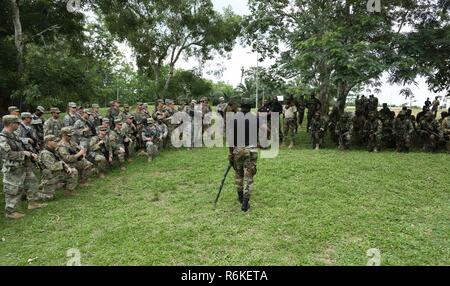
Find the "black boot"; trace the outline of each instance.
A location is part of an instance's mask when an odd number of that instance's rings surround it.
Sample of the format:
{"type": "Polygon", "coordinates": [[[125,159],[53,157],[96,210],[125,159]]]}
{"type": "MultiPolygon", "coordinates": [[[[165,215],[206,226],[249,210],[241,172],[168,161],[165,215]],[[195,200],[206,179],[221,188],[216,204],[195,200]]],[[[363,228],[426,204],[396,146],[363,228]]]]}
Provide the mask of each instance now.
{"type": "Polygon", "coordinates": [[[244,198],[243,201],[241,210],[245,212],[247,212],[250,207],[249,200],[249,198],[244,198]]]}
{"type": "Polygon", "coordinates": [[[242,205],[243,201],[243,191],[238,191],[238,200],[242,205]]]}

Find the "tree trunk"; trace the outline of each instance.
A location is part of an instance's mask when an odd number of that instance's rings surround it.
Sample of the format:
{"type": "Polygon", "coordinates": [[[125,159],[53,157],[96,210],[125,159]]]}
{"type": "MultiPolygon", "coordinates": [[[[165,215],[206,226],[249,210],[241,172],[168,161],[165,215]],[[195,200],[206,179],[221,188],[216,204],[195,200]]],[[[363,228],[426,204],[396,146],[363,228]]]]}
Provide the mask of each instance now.
{"type": "Polygon", "coordinates": [[[321,107],[320,113],[324,116],[328,115],[329,111],[329,103],[328,88],[327,84],[322,84],[324,85],[321,85],[318,96],[318,98],[322,104],[321,107]]]}
{"type": "Polygon", "coordinates": [[[160,66],[154,65],[152,65],[152,67],[154,72],[155,86],[156,96],[157,100],[159,98],[159,94],[160,78],[161,69],[160,66]]]}
{"type": "Polygon", "coordinates": [[[341,82],[338,86],[337,93],[338,91],[337,98],[337,102],[340,114],[343,114],[346,106],[346,103],[347,97],[349,93],[353,87],[353,85],[351,85],[346,82],[341,82]]]}
{"type": "Polygon", "coordinates": [[[170,64],[169,67],[169,73],[164,87],[162,95],[166,96],[166,93],[169,87],[169,85],[174,75],[174,64],[170,64]]]}
{"type": "Polygon", "coordinates": [[[12,9],[12,15],[15,33],[15,45],[17,52],[17,69],[18,79],[20,80],[22,76],[23,70],[23,37],[21,21],[20,16],[19,4],[19,0],[10,0],[12,9]]]}

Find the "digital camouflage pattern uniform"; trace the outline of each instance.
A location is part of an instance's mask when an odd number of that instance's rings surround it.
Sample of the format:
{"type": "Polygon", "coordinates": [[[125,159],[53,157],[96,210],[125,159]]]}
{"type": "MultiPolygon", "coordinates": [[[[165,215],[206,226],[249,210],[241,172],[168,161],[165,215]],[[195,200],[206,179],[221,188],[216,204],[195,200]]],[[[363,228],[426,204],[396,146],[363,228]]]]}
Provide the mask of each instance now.
{"type": "Polygon", "coordinates": [[[78,119],[74,125],[73,127],[74,137],[75,142],[81,146],[82,147],[87,149],[89,145],[90,140],[93,135],[92,131],[89,125],[88,124],[88,120],[82,119],[78,119]]]}
{"type": "MultiPolygon", "coordinates": [[[[44,136],[53,135],[59,138],[61,134],[60,133],[63,126],[62,122],[58,119],[54,119],[52,116],[51,118],[47,119],[44,124],[44,136]]],[[[59,109],[51,109],[55,112],[58,111],[59,114],[59,109]]]]}
{"type": "Polygon", "coordinates": [[[121,129],[118,129],[118,125],[122,128],[123,127],[118,124],[121,124],[121,123],[120,119],[116,119],[115,123],[116,127],[116,129],[110,131],[109,137],[113,154],[113,158],[116,162],[117,160],[121,166],[125,163],[125,153],[124,138],[124,134],[123,134],[121,129]]]}
{"type": "Polygon", "coordinates": [[[155,122],[153,118],[148,118],[147,123],[148,125],[143,128],[142,135],[141,135],[144,143],[145,143],[147,153],[149,161],[151,161],[154,159],[158,152],[158,141],[161,135],[159,132],[159,129],[155,126],[155,122]]]}
{"type": "MultiPolygon", "coordinates": [[[[69,175],[68,170],[71,168],[66,164],[65,164],[56,152],[56,150],[52,150],[48,148],[46,148],[40,152],[39,157],[39,162],[42,168],[42,172],[40,188],[41,192],[41,197],[46,200],[52,200],[60,183],[64,184],[67,191],[74,191],[77,186],[78,182],[78,171],[74,168],[71,169],[71,173],[69,175]]],[[[49,140],[56,141],[56,136],[50,135],[45,137],[46,142],[49,140]]]]}
{"type": "MultiPolygon", "coordinates": [[[[75,143],[71,140],[69,141],[61,140],[58,145],[57,153],[62,159],[66,163],[72,168],[77,168],[79,175],[80,183],[83,183],[87,181],[89,176],[92,171],[93,164],[87,160],[84,156],[77,158],[76,159],[75,154],[81,150],[80,146],[75,143]]],[[[71,129],[66,127],[62,129],[62,134],[72,134],[71,129]]]]}
{"type": "MultiPolygon", "coordinates": [[[[91,138],[90,145],[90,152],[89,157],[92,163],[93,162],[100,173],[106,173],[108,166],[109,155],[113,154],[113,150],[108,135],[102,138],[100,134],[91,138]]],[[[106,131],[106,128],[101,127],[101,130],[106,131]]]]}
{"type": "MultiPolygon", "coordinates": [[[[25,193],[29,204],[40,200],[38,188],[39,188],[39,181],[34,172],[35,168],[30,158],[25,156],[25,150],[21,141],[14,133],[10,133],[4,130],[0,134],[0,151],[3,161],[2,171],[3,175],[3,189],[5,196],[5,210],[7,214],[15,213],[23,195],[21,194],[25,193]]],[[[13,120],[12,117],[5,116],[3,120],[13,120]]],[[[19,119],[15,116],[17,123],[19,119]]]]}
{"type": "Polygon", "coordinates": [[[284,132],[283,130],[284,137],[284,141],[282,142],[286,143],[289,137],[291,141],[291,148],[294,143],[295,145],[295,140],[297,124],[297,117],[296,119],[297,110],[296,106],[291,102],[286,105],[283,109],[284,121],[284,132]]]}

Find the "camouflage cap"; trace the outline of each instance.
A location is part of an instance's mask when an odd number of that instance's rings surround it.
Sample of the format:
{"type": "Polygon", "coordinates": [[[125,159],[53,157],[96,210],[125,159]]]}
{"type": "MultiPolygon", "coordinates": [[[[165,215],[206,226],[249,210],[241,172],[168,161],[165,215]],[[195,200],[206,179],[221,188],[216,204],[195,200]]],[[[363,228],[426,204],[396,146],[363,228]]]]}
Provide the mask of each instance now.
{"type": "Polygon", "coordinates": [[[60,108],[55,107],[50,109],[50,113],[60,113],[62,112],[58,109],[60,108]]]}
{"type": "Polygon", "coordinates": [[[99,108],[101,107],[97,104],[92,104],[91,107],[94,108],[99,108]]]}
{"type": "Polygon", "coordinates": [[[70,127],[65,127],[61,129],[61,132],[62,134],[71,135],[73,134],[73,129],[70,127]]]}
{"type": "Polygon", "coordinates": [[[41,112],[44,113],[45,113],[45,108],[41,106],[38,106],[36,109],[36,110],[41,112]]]}
{"type": "Polygon", "coordinates": [[[108,128],[103,126],[100,126],[99,128],[99,132],[100,131],[104,132],[108,130],[108,128]]]}
{"type": "Polygon", "coordinates": [[[15,106],[10,106],[9,108],[8,106],[8,111],[9,113],[14,112],[20,112],[20,110],[15,106]]]}
{"type": "Polygon", "coordinates": [[[50,141],[58,141],[58,137],[57,137],[53,135],[48,135],[44,137],[44,142],[46,143],[50,141]]]}
{"type": "Polygon", "coordinates": [[[154,119],[150,117],[150,118],[147,119],[147,123],[150,124],[154,124],[155,122],[155,120],[154,119]]]}
{"type": "Polygon", "coordinates": [[[104,117],[102,120],[103,123],[110,123],[110,120],[108,118],[104,117]]]}
{"type": "Polygon", "coordinates": [[[156,102],[157,103],[163,103],[165,102],[161,99],[157,99],[156,102]]]}
{"type": "Polygon", "coordinates": [[[124,108],[129,108],[131,106],[128,104],[124,104],[124,108]]]}
{"type": "Polygon", "coordinates": [[[138,106],[142,106],[144,104],[142,102],[138,102],[137,105],[138,106]]]}
{"type": "Polygon", "coordinates": [[[72,108],[76,108],[77,106],[78,105],[74,102],[69,102],[68,105],[68,107],[72,108]]]}
{"type": "Polygon", "coordinates": [[[134,119],[134,116],[130,114],[128,115],[126,115],[125,119],[134,119]]]}
{"type": "Polygon", "coordinates": [[[32,117],[31,113],[27,112],[23,112],[22,114],[21,112],[21,119],[31,118],[32,117]]]}
{"type": "Polygon", "coordinates": [[[114,121],[115,125],[121,124],[120,125],[122,124],[122,120],[120,118],[116,118],[114,121]]]}
{"type": "Polygon", "coordinates": [[[143,103],[142,105],[145,109],[146,107],[147,109],[148,105],[147,103],[143,103]]]}
{"type": "Polygon", "coordinates": [[[15,115],[6,115],[2,117],[2,120],[3,124],[20,123],[19,118],[15,115]]]}
{"type": "Polygon", "coordinates": [[[197,101],[193,99],[192,101],[191,99],[191,104],[197,104],[197,101]]]}

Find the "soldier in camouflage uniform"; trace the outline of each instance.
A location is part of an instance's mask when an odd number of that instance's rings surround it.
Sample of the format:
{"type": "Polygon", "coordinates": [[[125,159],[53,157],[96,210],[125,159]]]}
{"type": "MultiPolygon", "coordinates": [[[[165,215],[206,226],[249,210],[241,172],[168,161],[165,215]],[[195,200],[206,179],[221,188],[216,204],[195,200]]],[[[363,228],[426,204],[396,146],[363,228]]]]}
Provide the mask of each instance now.
{"type": "Polygon", "coordinates": [[[151,162],[156,156],[158,152],[158,144],[160,136],[159,130],[155,125],[155,120],[152,118],[148,118],[147,121],[147,126],[145,126],[142,132],[142,137],[143,141],[145,144],[148,157],[148,161],[151,162]]]}
{"type": "Polygon", "coordinates": [[[99,111],[100,109],[99,105],[97,104],[92,104],[92,106],[91,115],[89,119],[93,125],[93,126],[97,127],[101,125],[102,121],[102,117],[99,111]]]}
{"type": "Polygon", "coordinates": [[[251,110],[252,104],[250,101],[244,101],[241,105],[241,111],[246,117],[244,124],[244,134],[245,138],[238,138],[238,133],[237,131],[239,122],[237,118],[234,121],[234,135],[230,134],[227,134],[227,138],[234,138],[234,142],[227,142],[231,146],[228,160],[235,171],[235,184],[238,196],[238,200],[242,204],[241,209],[242,211],[247,212],[250,207],[250,201],[253,190],[254,178],[257,172],[257,163],[258,153],[257,149],[258,145],[257,138],[250,138],[252,123],[251,125],[250,120],[256,122],[256,127],[258,131],[258,120],[254,114],[249,114],[251,110]]]}
{"type": "Polygon", "coordinates": [[[388,148],[394,148],[396,145],[396,139],[394,135],[395,112],[391,111],[388,116],[388,117],[383,120],[380,117],[380,120],[382,124],[382,129],[380,137],[382,147],[383,146],[384,146],[388,148]]]}
{"type": "Polygon", "coordinates": [[[367,105],[369,113],[370,112],[376,112],[378,108],[378,102],[379,104],[378,98],[371,94],[369,97],[367,105]]]}
{"type": "Polygon", "coordinates": [[[169,133],[167,125],[163,122],[164,116],[163,114],[157,114],[157,119],[155,125],[159,130],[160,135],[160,139],[158,145],[158,150],[162,151],[166,144],[169,133]]]}
{"type": "Polygon", "coordinates": [[[124,104],[123,111],[121,112],[120,113],[118,117],[122,122],[124,122],[126,118],[126,116],[131,115],[130,110],[130,106],[128,104],[124,104]]]}
{"type": "Polygon", "coordinates": [[[3,178],[3,189],[5,196],[5,217],[12,219],[21,219],[25,214],[18,212],[17,209],[23,194],[26,194],[28,202],[28,209],[36,209],[45,207],[48,205],[39,203],[40,198],[38,188],[39,182],[34,172],[34,168],[32,160],[37,160],[37,155],[25,150],[22,143],[15,133],[19,125],[19,120],[17,116],[13,115],[7,115],[2,118],[4,128],[0,134],[0,154],[2,154],[3,164],[2,168],[3,178]]]}
{"type": "Polygon", "coordinates": [[[436,121],[432,112],[428,111],[420,122],[419,124],[418,131],[419,134],[423,140],[424,144],[423,149],[426,152],[436,152],[438,144],[441,139],[441,132],[440,127],[437,121],[436,121]]]}
{"type": "Polygon", "coordinates": [[[106,128],[108,134],[110,132],[110,128],[111,128],[110,122],[108,118],[104,117],[103,119],[102,117],[102,122],[100,126],[97,127],[96,128],[96,134],[98,134],[99,130],[100,127],[106,128]]]}
{"type": "Polygon", "coordinates": [[[32,116],[32,122],[31,124],[34,131],[38,140],[38,144],[39,146],[43,146],[44,136],[44,130],[43,128],[44,124],[44,120],[43,116],[45,112],[45,110],[42,106],[38,106],[35,113],[32,116]]]}
{"type": "Polygon", "coordinates": [[[349,150],[353,132],[353,126],[352,122],[348,113],[344,113],[341,117],[336,126],[335,130],[336,136],[338,139],[339,149],[344,150],[349,150]]]}
{"type": "Polygon", "coordinates": [[[133,156],[136,149],[137,135],[137,129],[133,122],[134,118],[134,116],[130,114],[125,117],[125,122],[123,123],[121,132],[123,133],[125,137],[124,142],[127,160],[131,162],[132,161],[131,157],[133,156]]]}
{"type": "Polygon", "coordinates": [[[22,121],[19,126],[19,127],[15,132],[16,135],[21,139],[24,144],[26,149],[31,152],[37,154],[42,146],[39,145],[39,141],[36,134],[34,129],[31,126],[32,119],[31,118],[31,114],[27,112],[23,112],[21,115],[22,121]]]}
{"type": "Polygon", "coordinates": [[[111,104],[110,108],[109,108],[107,113],[107,117],[109,120],[112,128],[114,128],[115,120],[119,117],[120,111],[120,103],[117,101],[113,101],[111,104]]]}
{"type": "MultiPolygon", "coordinates": [[[[140,103],[137,103],[136,112],[133,114],[134,118],[134,122],[136,126],[138,135],[137,138],[137,146],[139,150],[145,149],[145,144],[142,139],[141,135],[145,125],[147,121],[147,114],[144,112],[143,107],[143,103],[138,102],[140,103]]],[[[146,151],[141,151],[141,155],[146,153],[144,152],[146,151]]]]}
{"type": "Polygon", "coordinates": [[[294,100],[289,100],[285,106],[283,107],[284,123],[284,132],[283,130],[284,137],[283,144],[284,146],[287,142],[288,138],[289,135],[291,143],[288,148],[290,149],[294,147],[295,142],[296,130],[297,126],[296,117],[297,113],[297,109],[293,101],[294,100]]]}
{"type": "Polygon", "coordinates": [[[448,116],[443,119],[441,124],[442,136],[444,139],[446,143],[446,148],[448,153],[450,154],[450,116],[448,116]]]}
{"type": "Polygon", "coordinates": [[[117,161],[119,164],[122,171],[126,170],[125,165],[124,167],[125,159],[125,150],[124,141],[125,137],[121,129],[122,129],[122,123],[121,121],[118,117],[115,121],[115,126],[114,130],[111,130],[109,136],[111,144],[113,155],[113,160],[117,161]]]}
{"type": "Polygon", "coordinates": [[[64,118],[64,127],[70,127],[74,126],[75,122],[78,120],[77,107],[76,103],[72,102],[71,101],[68,105],[68,111],[64,118]]]}
{"type": "Polygon", "coordinates": [[[379,152],[379,151],[381,147],[382,127],[382,123],[378,118],[377,113],[372,111],[368,115],[368,119],[366,120],[363,132],[365,139],[368,143],[367,148],[369,152],[379,152]]]}
{"type": "Polygon", "coordinates": [[[414,130],[413,125],[411,121],[407,116],[406,111],[400,111],[400,112],[394,123],[394,133],[396,141],[396,148],[397,152],[409,152],[410,147],[411,145],[411,141],[414,130]]]}
{"type": "Polygon", "coordinates": [[[85,149],[88,149],[89,143],[91,138],[94,136],[92,128],[89,126],[89,122],[88,121],[90,116],[90,112],[88,109],[84,109],[82,113],[81,117],[82,118],[77,120],[73,127],[74,137],[75,142],[85,149]]]}
{"type": "Polygon", "coordinates": [[[68,164],[69,166],[78,170],[79,175],[80,185],[85,185],[91,172],[93,172],[93,164],[86,159],[87,149],[83,148],[71,140],[73,135],[73,131],[71,127],[64,127],[61,131],[61,139],[58,145],[57,152],[64,162],[68,164]]]}
{"type": "Polygon", "coordinates": [[[353,132],[352,135],[353,142],[357,145],[360,145],[364,143],[364,136],[363,132],[366,120],[361,111],[357,111],[355,115],[352,119],[353,132]]]}
{"type": "Polygon", "coordinates": [[[64,184],[66,190],[65,194],[68,195],[76,189],[78,182],[78,172],[76,168],[72,168],[64,162],[56,151],[57,145],[58,147],[57,137],[53,135],[47,135],[44,139],[45,148],[39,153],[39,163],[42,168],[41,185],[40,183],[41,197],[45,200],[52,200],[60,183],[64,184]]]}
{"type": "Polygon", "coordinates": [[[51,108],[50,111],[52,117],[45,121],[44,126],[44,136],[53,135],[59,138],[61,137],[60,132],[63,127],[62,123],[59,119],[60,115],[60,111],[59,108],[51,108]]]}
{"type": "Polygon", "coordinates": [[[319,112],[316,112],[310,123],[310,130],[309,130],[313,147],[317,150],[318,150],[322,147],[324,136],[325,138],[326,127],[326,123],[324,119],[321,116],[319,112]]]}
{"type": "Polygon", "coordinates": [[[94,163],[99,172],[99,177],[104,178],[109,164],[113,164],[113,152],[109,137],[107,132],[108,130],[106,127],[100,126],[98,131],[98,135],[91,138],[89,150],[90,150],[89,158],[92,163],[94,163]]]}

